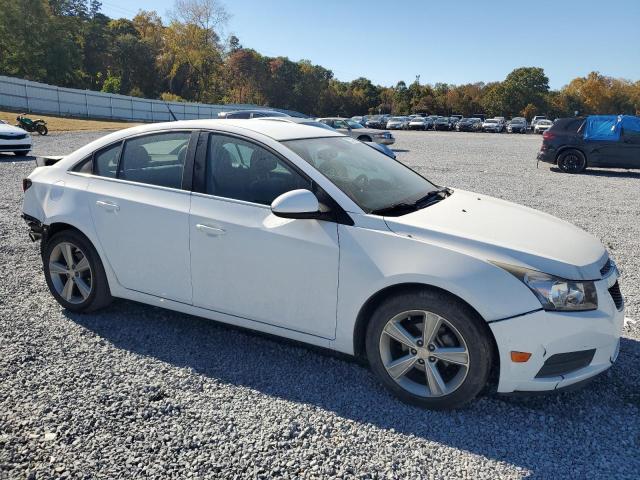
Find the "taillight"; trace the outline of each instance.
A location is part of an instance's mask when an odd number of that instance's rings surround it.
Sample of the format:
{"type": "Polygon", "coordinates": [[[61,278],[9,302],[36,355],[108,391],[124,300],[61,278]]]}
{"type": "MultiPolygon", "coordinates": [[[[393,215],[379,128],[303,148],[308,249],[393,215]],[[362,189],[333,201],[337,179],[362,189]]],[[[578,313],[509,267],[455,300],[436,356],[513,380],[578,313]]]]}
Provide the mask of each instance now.
{"type": "Polygon", "coordinates": [[[22,184],[23,192],[24,192],[31,187],[32,183],[31,179],[25,178],[22,180],[22,184]]]}
{"type": "Polygon", "coordinates": [[[553,140],[556,136],[555,134],[550,131],[546,130],[548,131],[543,132],[543,134],[542,136],[544,140],[553,140]]]}

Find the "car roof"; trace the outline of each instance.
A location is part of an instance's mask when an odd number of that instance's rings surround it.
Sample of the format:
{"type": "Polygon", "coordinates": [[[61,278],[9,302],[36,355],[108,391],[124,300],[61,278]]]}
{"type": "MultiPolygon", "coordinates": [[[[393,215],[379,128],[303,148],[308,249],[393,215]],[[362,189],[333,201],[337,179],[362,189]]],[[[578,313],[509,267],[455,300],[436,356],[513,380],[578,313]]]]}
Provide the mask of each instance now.
{"type": "Polygon", "coordinates": [[[123,137],[136,134],[141,134],[158,130],[177,129],[210,129],[222,131],[226,130],[226,127],[236,127],[267,136],[277,141],[334,136],[345,136],[341,133],[336,131],[334,132],[313,126],[302,125],[291,122],[256,119],[207,119],[205,120],[188,120],[158,123],[144,125],[120,131],[123,137]]]}

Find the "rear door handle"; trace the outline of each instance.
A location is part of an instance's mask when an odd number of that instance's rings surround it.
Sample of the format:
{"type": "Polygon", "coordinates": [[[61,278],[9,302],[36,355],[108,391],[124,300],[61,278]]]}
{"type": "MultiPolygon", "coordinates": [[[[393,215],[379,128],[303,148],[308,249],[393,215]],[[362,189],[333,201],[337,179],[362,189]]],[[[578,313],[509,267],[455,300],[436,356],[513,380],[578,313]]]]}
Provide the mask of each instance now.
{"type": "Polygon", "coordinates": [[[110,202],[99,200],[95,202],[97,206],[102,208],[109,212],[115,212],[119,211],[120,207],[117,204],[110,202]]]}
{"type": "Polygon", "coordinates": [[[219,236],[224,234],[227,232],[223,229],[219,228],[208,225],[202,224],[196,224],[196,228],[197,230],[210,236],[219,236]]]}

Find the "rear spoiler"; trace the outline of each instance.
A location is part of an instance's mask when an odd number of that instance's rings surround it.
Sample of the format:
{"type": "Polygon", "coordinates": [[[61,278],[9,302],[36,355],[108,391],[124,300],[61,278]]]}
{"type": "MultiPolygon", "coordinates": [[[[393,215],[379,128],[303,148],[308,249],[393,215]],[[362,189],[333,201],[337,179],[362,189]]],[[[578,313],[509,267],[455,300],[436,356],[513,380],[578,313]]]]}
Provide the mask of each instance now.
{"type": "Polygon", "coordinates": [[[51,166],[55,164],[64,158],[64,156],[38,156],[35,161],[37,166],[40,167],[47,166],[51,166]]]}

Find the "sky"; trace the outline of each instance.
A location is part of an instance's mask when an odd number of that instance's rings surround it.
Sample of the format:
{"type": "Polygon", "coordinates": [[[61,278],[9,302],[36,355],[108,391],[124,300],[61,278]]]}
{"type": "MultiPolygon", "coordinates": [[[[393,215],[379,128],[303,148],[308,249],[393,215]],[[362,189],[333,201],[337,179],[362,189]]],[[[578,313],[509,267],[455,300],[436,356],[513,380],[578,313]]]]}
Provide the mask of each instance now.
{"type": "MultiPolygon", "coordinates": [[[[293,60],[307,59],[332,71],[338,80],[347,81],[363,76],[380,85],[391,86],[402,80],[410,84],[420,75],[420,84],[442,82],[452,84],[499,81],[515,68],[526,66],[543,67],[553,89],[561,88],[574,78],[596,70],[606,75],[640,81],[640,0],[559,0],[511,1],[455,0],[451,1],[379,0],[221,0],[231,17],[224,33],[237,35],[242,45],[268,56],[286,56],[293,60]]],[[[167,21],[174,0],[102,0],[102,10],[107,16],[132,18],[139,9],[155,10],[167,21]]]]}

